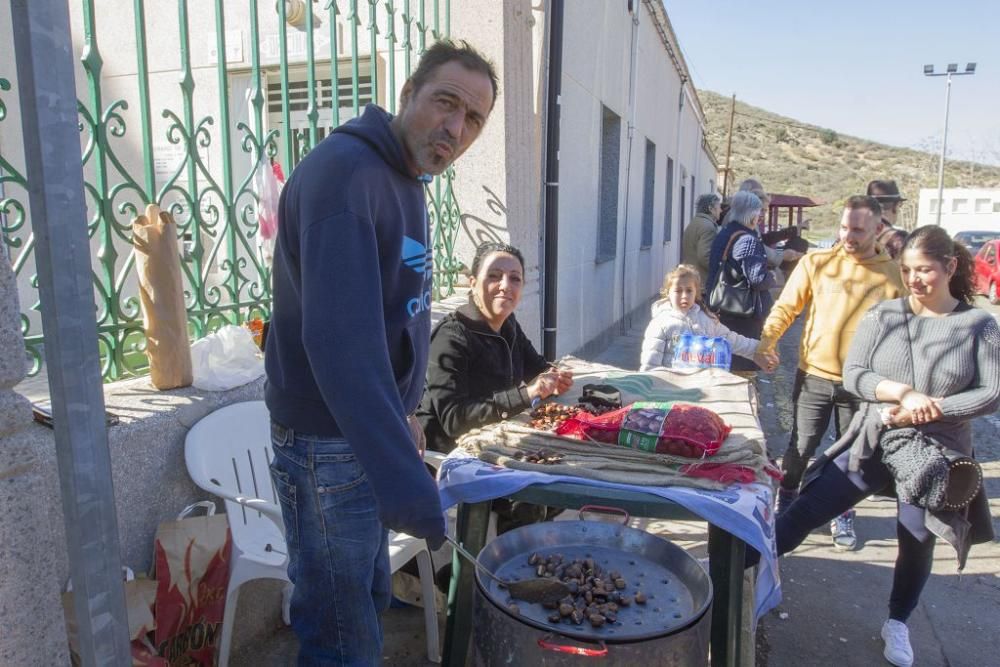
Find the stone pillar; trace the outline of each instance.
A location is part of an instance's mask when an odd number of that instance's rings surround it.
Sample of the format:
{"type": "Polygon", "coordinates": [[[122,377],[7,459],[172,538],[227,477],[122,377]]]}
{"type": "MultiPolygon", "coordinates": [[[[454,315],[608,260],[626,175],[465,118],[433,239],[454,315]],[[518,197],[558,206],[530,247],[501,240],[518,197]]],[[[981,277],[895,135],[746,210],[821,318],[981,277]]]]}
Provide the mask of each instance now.
{"type": "Polygon", "coordinates": [[[8,259],[0,254],[0,509],[0,661],[0,665],[65,665],[69,663],[58,577],[63,545],[54,543],[51,521],[59,518],[50,511],[52,503],[51,474],[46,475],[47,467],[54,466],[50,439],[38,438],[32,427],[31,403],[12,388],[26,376],[27,360],[19,325],[20,313],[15,278],[8,259]]]}

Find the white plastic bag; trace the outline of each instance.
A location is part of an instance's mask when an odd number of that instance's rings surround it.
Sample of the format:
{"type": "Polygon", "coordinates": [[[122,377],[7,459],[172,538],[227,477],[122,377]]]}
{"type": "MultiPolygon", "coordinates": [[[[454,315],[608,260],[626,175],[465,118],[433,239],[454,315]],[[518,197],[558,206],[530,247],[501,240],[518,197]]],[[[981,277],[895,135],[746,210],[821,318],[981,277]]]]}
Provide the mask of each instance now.
{"type": "Polygon", "coordinates": [[[258,197],[257,217],[260,228],[260,237],[269,240],[274,238],[277,232],[278,218],[278,208],[280,192],[280,186],[272,166],[267,159],[262,157],[258,164],[253,178],[254,186],[254,194],[258,197]]]}
{"type": "Polygon", "coordinates": [[[274,247],[278,224],[278,211],[281,186],[274,169],[266,157],[262,156],[256,167],[253,179],[253,189],[257,199],[257,220],[259,225],[258,242],[262,258],[269,266],[273,260],[274,247]]]}
{"type": "Polygon", "coordinates": [[[228,325],[192,344],[191,351],[194,378],[193,385],[199,389],[211,391],[225,391],[252,381],[264,374],[264,363],[259,349],[254,342],[252,335],[247,329],[238,326],[228,325]]]}

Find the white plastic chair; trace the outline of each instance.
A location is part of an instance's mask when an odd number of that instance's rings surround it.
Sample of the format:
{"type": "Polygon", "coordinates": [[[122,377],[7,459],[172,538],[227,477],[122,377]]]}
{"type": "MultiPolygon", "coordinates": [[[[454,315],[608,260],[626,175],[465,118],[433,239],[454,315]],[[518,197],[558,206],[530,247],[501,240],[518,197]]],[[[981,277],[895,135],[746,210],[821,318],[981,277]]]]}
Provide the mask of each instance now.
{"type": "MultiPolygon", "coordinates": [[[[233,541],[232,561],[219,649],[219,667],[227,667],[239,589],[242,584],[253,579],[268,578],[288,581],[287,570],[288,559],[281,512],[271,480],[269,465],[272,455],[269,414],[263,400],[229,405],[213,412],[194,425],[185,439],[185,459],[188,473],[198,487],[224,499],[233,541]]],[[[439,634],[431,558],[425,541],[405,534],[389,532],[390,569],[394,572],[416,557],[423,599],[429,661],[440,662],[439,634]]],[[[283,615],[287,624],[291,584],[283,595],[283,615]]]]}

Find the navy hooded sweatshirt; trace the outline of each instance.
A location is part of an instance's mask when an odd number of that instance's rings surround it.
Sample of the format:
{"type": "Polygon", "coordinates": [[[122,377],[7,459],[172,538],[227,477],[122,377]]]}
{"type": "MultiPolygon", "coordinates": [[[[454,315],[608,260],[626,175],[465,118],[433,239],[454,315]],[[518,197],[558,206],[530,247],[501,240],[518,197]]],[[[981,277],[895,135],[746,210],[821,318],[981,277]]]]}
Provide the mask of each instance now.
{"type": "Polygon", "coordinates": [[[292,173],[280,197],[278,234],[273,265],[273,303],[265,357],[267,376],[265,398],[272,420],[302,435],[346,438],[373,487],[383,525],[419,537],[443,537],[444,519],[437,488],[414,447],[406,419],[418,406],[423,389],[429,341],[432,271],[423,183],[408,171],[402,147],[390,130],[391,115],[371,104],[362,116],[341,126],[309,152],[292,173]]]}

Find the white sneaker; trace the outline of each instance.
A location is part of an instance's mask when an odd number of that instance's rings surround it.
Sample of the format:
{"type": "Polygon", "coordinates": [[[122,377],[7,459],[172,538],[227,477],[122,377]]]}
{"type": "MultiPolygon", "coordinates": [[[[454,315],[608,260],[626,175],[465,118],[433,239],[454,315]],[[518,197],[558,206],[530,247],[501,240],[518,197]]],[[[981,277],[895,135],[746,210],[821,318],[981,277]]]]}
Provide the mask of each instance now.
{"type": "Polygon", "coordinates": [[[897,667],[910,667],[913,663],[913,652],[910,644],[908,628],[905,623],[888,618],[882,626],[881,635],[885,643],[884,656],[891,664],[897,667]]]}
{"type": "Polygon", "coordinates": [[[848,510],[848,511],[832,520],[830,524],[830,529],[833,542],[835,548],[842,551],[850,551],[857,548],[857,538],[854,527],[855,510],[848,510]]]}

